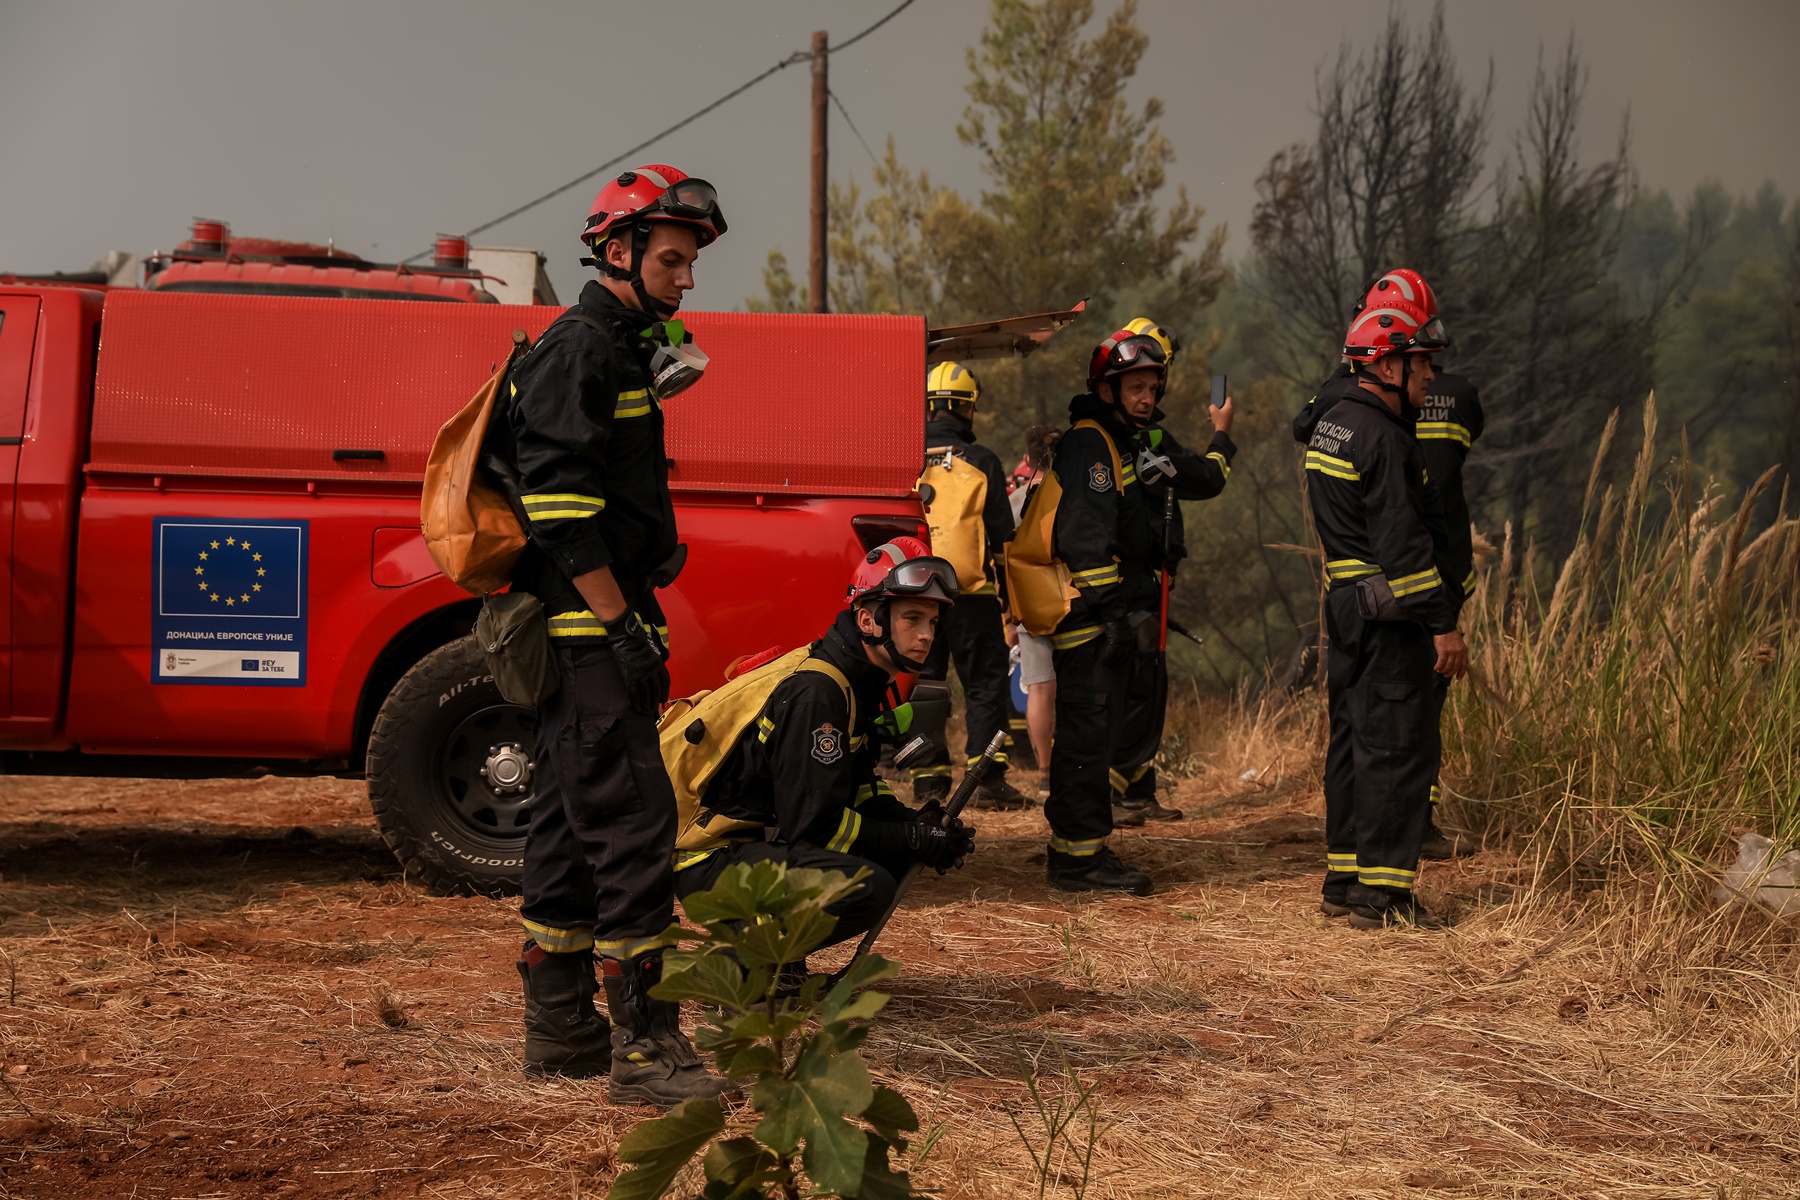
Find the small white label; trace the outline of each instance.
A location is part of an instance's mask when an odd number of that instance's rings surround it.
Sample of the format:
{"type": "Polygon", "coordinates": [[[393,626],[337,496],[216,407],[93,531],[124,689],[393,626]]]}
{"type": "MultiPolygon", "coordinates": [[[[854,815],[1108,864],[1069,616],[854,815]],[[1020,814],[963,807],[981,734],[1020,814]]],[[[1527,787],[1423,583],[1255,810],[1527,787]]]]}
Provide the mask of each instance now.
{"type": "Polygon", "coordinates": [[[260,679],[294,679],[299,677],[301,654],[295,651],[275,651],[206,649],[202,650],[164,649],[157,654],[157,673],[159,678],[260,679]]]}

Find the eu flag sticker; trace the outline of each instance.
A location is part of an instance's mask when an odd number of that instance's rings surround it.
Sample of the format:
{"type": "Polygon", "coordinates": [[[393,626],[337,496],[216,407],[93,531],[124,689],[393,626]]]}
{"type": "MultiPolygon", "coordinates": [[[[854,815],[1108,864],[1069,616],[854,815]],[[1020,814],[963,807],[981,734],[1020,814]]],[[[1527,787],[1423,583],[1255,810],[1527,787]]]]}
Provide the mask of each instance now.
{"type": "Polygon", "coordinates": [[[152,625],[152,682],[170,684],[304,686],[305,677],[307,611],[308,527],[307,521],[224,521],[189,518],[155,518],[153,528],[154,579],[152,625]]]}

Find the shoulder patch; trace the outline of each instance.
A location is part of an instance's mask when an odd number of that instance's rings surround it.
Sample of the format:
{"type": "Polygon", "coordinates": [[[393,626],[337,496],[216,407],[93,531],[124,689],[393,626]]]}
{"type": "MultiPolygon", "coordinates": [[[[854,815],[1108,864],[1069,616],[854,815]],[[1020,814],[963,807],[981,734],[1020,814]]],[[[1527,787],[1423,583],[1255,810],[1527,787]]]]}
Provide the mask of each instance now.
{"type": "Polygon", "coordinates": [[[830,765],[842,758],[844,750],[844,736],[831,722],[826,722],[812,732],[812,756],[823,764],[830,765]]]}
{"type": "Polygon", "coordinates": [[[1089,471],[1088,481],[1091,489],[1097,492],[1104,492],[1112,489],[1112,473],[1109,463],[1101,462],[1093,465],[1089,471]]]}

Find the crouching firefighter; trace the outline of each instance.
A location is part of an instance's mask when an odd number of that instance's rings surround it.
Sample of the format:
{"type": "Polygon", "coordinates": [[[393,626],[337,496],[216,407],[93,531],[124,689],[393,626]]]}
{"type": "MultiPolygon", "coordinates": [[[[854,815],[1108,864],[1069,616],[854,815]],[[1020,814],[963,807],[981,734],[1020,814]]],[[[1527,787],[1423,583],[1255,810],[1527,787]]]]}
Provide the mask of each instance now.
{"type": "Polygon", "coordinates": [[[1435,675],[1455,678],[1466,671],[1466,649],[1456,626],[1461,596],[1443,576],[1426,514],[1430,503],[1423,457],[1403,415],[1424,405],[1433,374],[1429,355],[1444,345],[1441,323],[1404,299],[1389,299],[1358,312],[1346,335],[1342,354],[1355,365],[1356,385],[1316,420],[1304,458],[1308,497],[1325,558],[1330,735],[1325,780],[1328,866],[1320,910],[1366,930],[1404,924],[1439,928],[1443,923],[1419,904],[1413,891],[1439,757],[1435,675]]]}
{"type": "Polygon", "coordinates": [[[901,673],[918,673],[927,659],[944,615],[958,599],[955,569],[915,538],[902,536],[874,549],[856,569],[848,591],[848,604],[819,641],[746,672],[716,691],[671,707],[660,727],[663,757],[684,812],[675,855],[676,891],[683,897],[712,887],[731,864],[776,861],[794,867],[868,874],[855,890],[828,909],[837,920],[828,945],[861,935],[888,911],[899,881],[914,862],[943,871],[960,865],[974,847],[974,829],[946,817],[936,801],[914,811],[898,800],[876,772],[884,731],[897,737],[904,709],[882,713],[889,686],[901,673]]]}
{"type": "MultiPolygon", "coordinates": [[[[953,660],[964,690],[968,765],[977,762],[995,734],[1009,726],[1009,655],[1003,619],[1003,573],[996,561],[1014,527],[1004,468],[996,452],[976,442],[973,421],[980,389],[974,374],[954,361],[934,365],[927,378],[926,469],[920,479],[921,490],[931,497],[926,507],[933,549],[954,566],[960,590],[956,604],[944,613],[932,649],[911,698],[917,722],[914,730],[932,740],[936,751],[912,770],[916,801],[944,801],[951,789],[951,764],[942,729],[949,714],[948,670],[953,660]]],[[[995,760],[996,768],[972,800],[978,807],[1017,809],[1029,806],[1028,798],[1005,779],[1008,757],[1003,750],[995,760]]]]}
{"type": "Polygon", "coordinates": [[[1135,674],[1144,684],[1131,690],[1125,724],[1132,736],[1120,746],[1111,777],[1117,815],[1169,822],[1182,818],[1182,811],[1158,803],[1155,758],[1161,746],[1166,717],[1168,689],[1167,649],[1168,592],[1180,561],[1187,555],[1182,503],[1218,497],[1226,485],[1237,448],[1229,435],[1235,409],[1230,398],[1208,411],[1214,431],[1204,452],[1190,450],[1162,422],[1166,416],[1160,407],[1180,344],[1170,331],[1148,318],[1140,317],[1128,322],[1123,331],[1152,337],[1165,352],[1165,379],[1156,389],[1157,406],[1133,439],[1136,474],[1147,500],[1138,510],[1149,523],[1151,559],[1160,591],[1158,622],[1138,625],[1140,662],[1135,674]]]}
{"type": "Polygon", "coordinates": [[[673,917],[674,883],[670,862],[677,825],[676,803],[658,754],[655,719],[668,690],[666,635],[652,581],[666,583],[680,557],[669,488],[662,404],[696,378],[706,362],[671,319],[693,283],[692,263],[726,228],[712,187],[667,166],[625,171],[599,192],[583,236],[601,273],[516,365],[490,423],[483,461],[497,463],[530,538],[512,581],[543,603],[560,687],[539,706],[534,785],[523,865],[521,916],[527,937],[518,969],[524,981],[527,1074],[583,1077],[607,1075],[613,1102],[665,1105],[725,1092],[730,1085],[705,1071],[677,1023],[677,1006],[647,995],[661,975],[661,937],[673,917]],[[601,967],[611,1024],[594,1007],[596,956],[601,967]]]}
{"type": "MultiPolygon", "coordinates": [[[[1094,350],[1088,372],[1089,391],[1070,401],[1071,427],[1058,444],[1051,470],[1060,493],[1054,514],[1054,547],[1077,594],[1051,636],[1057,683],[1056,724],[1045,813],[1052,831],[1046,863],[1050,885],[1067,891],[1120,890],[1145,896],[1153,889],[1149,875],[1125,865],[1106,844],[1115,824],[1112,778],[1123,748],[1139,745],[1154,714],[1151,705],[1133,703],[1134,697],[1153,690],[1159,587],[1156,571],[1160,555],[1146,491],[1136,471],[1135,435],[1150,423],[1167,369],[1163,345],[1146,334],[1121,329],[1094,350]]],[[[1122,823],[1142,824],[1144,814],[1121,812],[1122,823]]]]}

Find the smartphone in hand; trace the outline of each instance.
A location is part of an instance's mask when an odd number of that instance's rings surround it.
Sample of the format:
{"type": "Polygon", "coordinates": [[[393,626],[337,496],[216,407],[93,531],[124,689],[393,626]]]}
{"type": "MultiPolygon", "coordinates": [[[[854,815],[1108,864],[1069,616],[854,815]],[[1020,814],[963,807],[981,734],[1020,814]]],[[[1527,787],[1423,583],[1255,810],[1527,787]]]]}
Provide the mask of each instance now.
{"type": "Polygon", "coordinates": [[[1227,376],[1223,374],[1212,374],[1211,379],[1211,390],[1210,405],[1214,408],[1219,408],[1224,404],[1227,397],[1227,376]]]}

